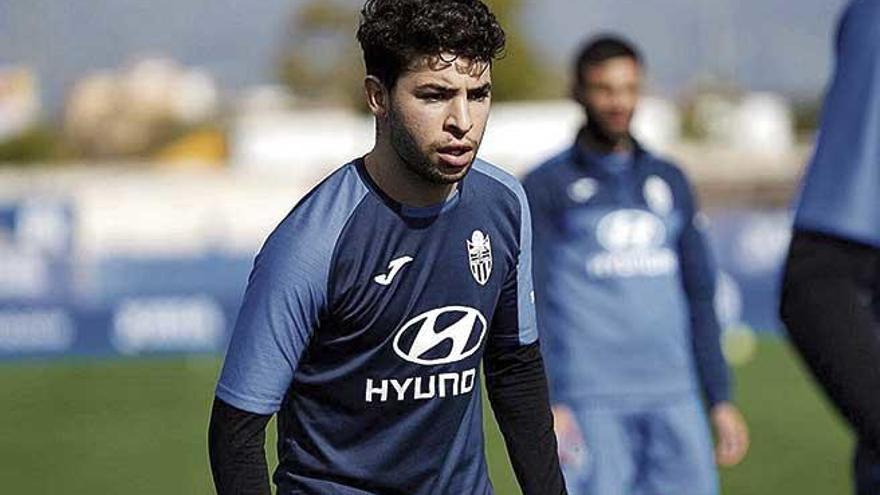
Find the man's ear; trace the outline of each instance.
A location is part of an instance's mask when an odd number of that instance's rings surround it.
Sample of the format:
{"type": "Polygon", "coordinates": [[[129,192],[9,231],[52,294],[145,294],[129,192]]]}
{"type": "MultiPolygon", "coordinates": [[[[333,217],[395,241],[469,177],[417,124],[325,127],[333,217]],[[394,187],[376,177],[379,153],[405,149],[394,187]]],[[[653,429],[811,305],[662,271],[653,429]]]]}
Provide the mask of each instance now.
{"type": "Polygon", "coordinates": [[[576,81],[571,84],[569,91],[570,91],[570,97],[576,102],[581,105],[584,105],[584,97],[583,99],[584,87],[580,82],[576,81]]]}
{"type": "Polygon", "coordinates": [[[364,78],[364,89],[367,105],[373,115],[377,117],[385,117],[389,111],[390,95],[384,84],[375,76],[369,75],[364,78]]]}

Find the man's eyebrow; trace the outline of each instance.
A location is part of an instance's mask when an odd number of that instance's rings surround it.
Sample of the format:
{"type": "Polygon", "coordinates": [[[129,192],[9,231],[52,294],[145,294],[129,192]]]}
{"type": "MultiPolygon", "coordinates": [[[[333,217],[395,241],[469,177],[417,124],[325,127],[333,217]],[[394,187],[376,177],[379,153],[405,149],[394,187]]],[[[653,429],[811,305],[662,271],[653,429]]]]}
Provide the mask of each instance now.
{"type": "Polygon", "coordinates": [[[492,85],[490,82],[488,82],[478,87],[468,90],[469,93],[487,93],[491,91],[492,85]]]}
{"type": "Polygon", "coordinates": [[[441,92],[453,92],[457,90],[450,86],[445,85],[437,83],[426,83],[416,87],[416,90],[423,91],[427,90],[431,90],[441,92]]]}

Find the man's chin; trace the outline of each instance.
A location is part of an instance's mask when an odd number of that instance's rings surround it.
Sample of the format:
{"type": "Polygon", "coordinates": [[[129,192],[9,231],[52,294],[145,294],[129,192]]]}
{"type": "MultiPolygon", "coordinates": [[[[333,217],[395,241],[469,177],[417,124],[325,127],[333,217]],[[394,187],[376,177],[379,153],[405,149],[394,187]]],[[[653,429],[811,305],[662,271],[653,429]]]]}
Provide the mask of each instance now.
{"type": "Polygon", "coordinates": [[[629,127],[623,127],[621,128],[617,128],[607,129],[605,133],[610,142],[617,143],[624,141],[628,139],[630,134],[629,131],[629,127]]]}
{"type": "Polygon", "coordinates": [[[476,158],[475,156],[464,163],[448,163],[442,159],[435,157],[434,160],[425,160],[418,164],[411,162],[405,162],[410,170],[414,172],[423,179],[431,183],[441,185],[448,185],[456,183],[462,180],[469,172],[476,158]]]}
{"type": "Polygon", "coordinates": [[[439,169],[435,169],[431,177],[433,182],[446,185],[457,183],[465,177],[469,171],[471,167],[469,166],[462,169],[460,169],[455,172],[444,172],[439,169]]]}
{"type": "Polygon", "coordinates": [[[630,136],[630,121],[628,120],[625,122],[618,122],[613,124],[607,121],[599,123],[593,129],[593,134],[600,138],[602,140],[612,144],[619,143],[628,140],[630,136]]]}
{"type": "Polygon", "coordinates": [[[467,164],[463,165],[450,166],[441,162],[434,165],[433,171],[433,175],[437,177],[438,181],[447,184],[451,184],[460,181],[467,175],[471,168],[474,160],[470,160],[467,164]]]}

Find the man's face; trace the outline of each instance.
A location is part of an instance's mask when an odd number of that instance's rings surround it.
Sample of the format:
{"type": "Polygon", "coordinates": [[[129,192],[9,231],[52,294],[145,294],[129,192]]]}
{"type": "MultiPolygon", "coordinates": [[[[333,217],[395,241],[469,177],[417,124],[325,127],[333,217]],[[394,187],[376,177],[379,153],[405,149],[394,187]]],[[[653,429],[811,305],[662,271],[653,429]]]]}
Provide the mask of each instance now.
{"type": "Polygon", "coordinates": [[[630,57],[616,57],[599,64],[586,67],[583,73],[583,84],[576,88],[576,98],[584,106],[590,123],[612,140],[620,140],[628,135],[631,122],[640,95],[642,74],[640,65],[630,57]]]}
{"type": "Polygon", "coordinates": [[[438,184],[449,184],[459,181],[466,175],[474,160],[484,132],[489,113],[491,94],[491,81],[489,64],[482,62],[475,62],[445,54],[440,57],[422,57],[410,65],[409,69],[401,74],[390,92],[390,104],[388,117],[391,144],[407,167],[426,180],[438,184]]]}

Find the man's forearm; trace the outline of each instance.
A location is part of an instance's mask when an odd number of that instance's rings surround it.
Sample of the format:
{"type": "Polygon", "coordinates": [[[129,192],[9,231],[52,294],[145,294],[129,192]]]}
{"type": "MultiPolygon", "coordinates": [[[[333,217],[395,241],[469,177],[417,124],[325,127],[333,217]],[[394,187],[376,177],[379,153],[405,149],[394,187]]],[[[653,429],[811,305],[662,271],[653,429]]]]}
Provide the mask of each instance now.
{"type": "Polygon", "coordinates": [[[873,299],[880,250],[826,236],[804,232],[796,232],[791,245],[783,286],[781,314],[793,342],[816,378],[839,409],[855,428],[860,438],[870,444],[874,450],[880,452],[880,337],[873,299]]]}
{"type": "Polygon", "coordinates": [[[684,230],[679,241],[679,253],[683,288],[688,301],[693,351],[698,374],[708,405],[712,407],[731,398],[729,373],[721,345],[721,329],[714,306],[716,290],[717,270],[711,256],[706,237],[693,221],[684,230]]]}
{"type": "Polygon", "coordinates": [[[218,495],[271,495],[264,448],[265,436],[265,428],[271,416],[257,415],[236,408],[215,397],[209,428],[209,456],[214,482],[218,495]]]}
{"type": "Polygon", "coordinates": [[[699,377],[708,406],[711,407],[731,400],[731,392],[730,377],[726,360],[722,351],[721,338],[721,330],[711,300],[696,300],[690,299],[691,312],[692,347],[699,377]]]}
{"type": "Polygon", "coordinates": [[[512,350],[488,349],[485,370],[488,395],[500,428],[505,440],[512,465],[524,495],[557,495],[566,493],[558,458],[556,439],[553,430],[553,420],[549,405],[548,392],[543,363],[538,343],[512,350]]]}

